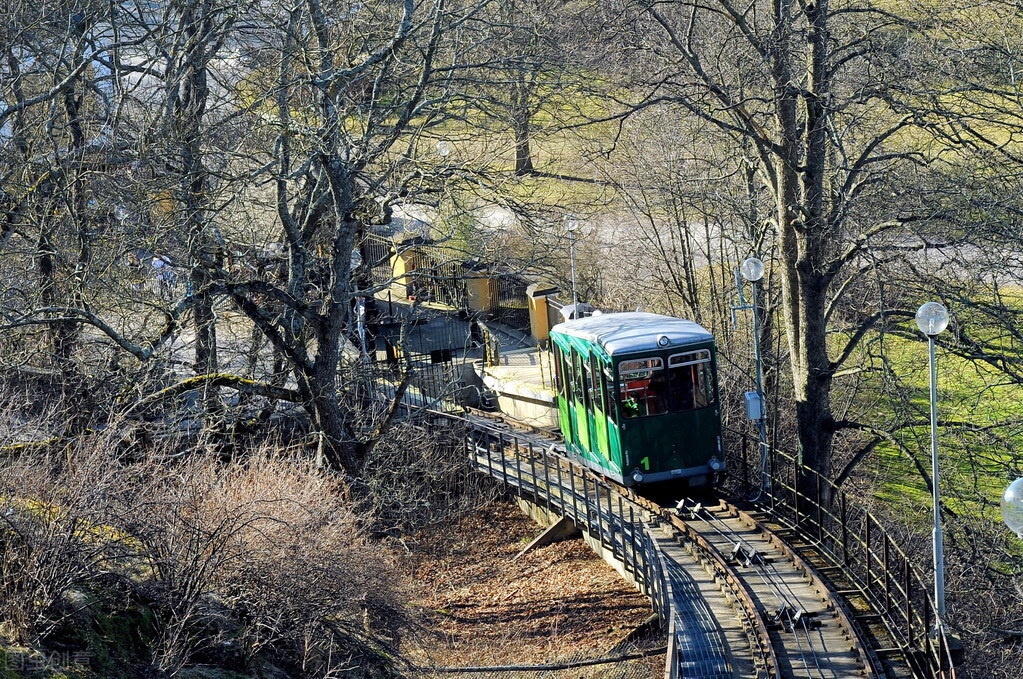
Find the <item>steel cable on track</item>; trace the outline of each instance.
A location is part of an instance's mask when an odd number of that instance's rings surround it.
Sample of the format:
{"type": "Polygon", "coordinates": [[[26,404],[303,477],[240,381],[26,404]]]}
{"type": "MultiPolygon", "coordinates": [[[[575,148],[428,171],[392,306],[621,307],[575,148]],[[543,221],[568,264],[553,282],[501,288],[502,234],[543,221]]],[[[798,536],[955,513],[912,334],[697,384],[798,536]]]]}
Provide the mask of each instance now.
{"type": "Polygon", "coordinates": [[[712,527],[719,536],[733,545],[743,549],[749,567],[760,566],[755,571],[767,588],[773,592],[782,605],[775,615],[776,621],[792,633],[797,645],[797,650],[805,666],[809,666],[805,656],[811,653],[817,673],[818,679],[825,679],[817,653],[810,638],[808,619],[800,596],[795,592],[774,563],[763,559],[760,551],[729,528],[726,522],[708,509],[698,504],[691,508],[685,506],[686,497],[678,503],[676,508],[691,512],[694,517],[699,518],[712,527]],[[800,640],[797,627],[802,630],[807,644],[806,649],[800,640]],[[729,531],[727,534],[721,526],[729,531]]]}

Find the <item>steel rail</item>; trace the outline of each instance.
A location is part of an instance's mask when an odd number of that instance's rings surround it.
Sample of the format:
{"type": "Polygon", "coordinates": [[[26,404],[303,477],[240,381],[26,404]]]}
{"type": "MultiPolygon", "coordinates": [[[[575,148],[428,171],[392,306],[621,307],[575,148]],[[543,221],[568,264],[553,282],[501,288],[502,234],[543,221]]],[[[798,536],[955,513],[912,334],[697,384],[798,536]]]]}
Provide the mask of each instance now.
{"type": "MultiPolygon", "coordinates": [[[[779,601],[783,603],[782,610],[787,611],[805,610],[805,602],[785,579],[773,560],[765,560],[757,549],[742,536],[733,532],[722,518],[700,503],[696,503],[691,507],[686,506],[686,501],[690,498],[684,498],[676,504],[676,512],[683,511],[687,512],[695,519],[699,519],[711,527],[712,531],[735,548],[741,548],[750,566],[755,564],[760,567],[756,572],[766,587],[774,591],[779,601]]],[[[824,671],[810,635],[809,619],[805,616],[796,621],[791,621],[793,636],[797,645],[797,650],[805,666],[810,666],[806,656],[811,656],[818,678],[824,679],[824,671]],[[798,638],[797,624],[806,641],[806,649],[798,638]]],[[[806,572],[806,565],[788,550],[783,550],[775,544],[801,571],[806,572]]],[[[869,667],[867,654],[860,654],[860,661],[865,667],[869,667]]],[[[762,535],[769,535],[769,531],[763,525],[756,525],[762,535]]],[[[840,624],[851,629],[848,619],[843,619],[840,624]]],[[[728,509],[738,511],[733,508],[726,505],[728,509]]],[[[862,649],[863,644],[856,646],[862,649]]],[[[747,525],[754,525],[747,521],[747,525]]]]}

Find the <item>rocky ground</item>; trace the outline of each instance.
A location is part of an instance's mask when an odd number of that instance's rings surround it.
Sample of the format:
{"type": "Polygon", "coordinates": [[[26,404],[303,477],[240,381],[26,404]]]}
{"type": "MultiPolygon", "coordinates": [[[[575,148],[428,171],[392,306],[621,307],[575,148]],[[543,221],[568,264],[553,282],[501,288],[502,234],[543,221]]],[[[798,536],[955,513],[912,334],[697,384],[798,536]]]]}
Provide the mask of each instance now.
{"type": "MultiPolygon", "coordinates": [[[[663,646],[663,637],[657,633],[635,642],[630,637],[651,615],[650,603],[579,539],[553,544],[514,558],[542,530],[509,502],[502,502],[451,527],[417,536],[407,570],[420,629],[403,643],[403,652],[422,667],[450,667],[545,664],[571,659],[611,657],[636,648],[663,646]]],[[[663,666],[663,655],[648,660],[608,665],[564,675],[575,677],[629,677],[652,676],[648,671],[663,666]]],[[[540,676],[535,674],[503,673],[499,676],[540,676]]]]}

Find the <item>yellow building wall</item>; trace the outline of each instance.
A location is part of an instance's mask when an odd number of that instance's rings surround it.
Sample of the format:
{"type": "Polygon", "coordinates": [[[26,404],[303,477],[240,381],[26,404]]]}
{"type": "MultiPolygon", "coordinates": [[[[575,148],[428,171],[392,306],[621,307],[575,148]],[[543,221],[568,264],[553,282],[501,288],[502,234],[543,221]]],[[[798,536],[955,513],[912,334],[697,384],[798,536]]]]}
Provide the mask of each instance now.
{"type": "Polygon", "coordinates": [[[478,276],[474,276],[466,279],[467,303],[469,309],[477,311],[492,311],[497,308],[498,294],[497,280],[488,277],[478,276]]]}
{"type": "Polygon", "coordinates": [[[528,297],[530,326],[531,333],[535,339],[539,342],[549,339],[549,332],[550,328],[549,317],[548,304],[546,296],[528,297]]]}

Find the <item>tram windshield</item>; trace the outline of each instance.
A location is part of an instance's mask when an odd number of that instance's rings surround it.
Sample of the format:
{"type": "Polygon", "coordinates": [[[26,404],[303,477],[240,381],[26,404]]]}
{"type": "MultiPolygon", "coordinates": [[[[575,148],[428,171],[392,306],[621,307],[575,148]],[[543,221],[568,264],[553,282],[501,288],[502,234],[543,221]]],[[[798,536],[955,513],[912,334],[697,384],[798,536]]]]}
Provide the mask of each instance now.
{"type": "Polygon", "coordinates": [[[668,360],[670,407],[673,412],[678,412],[702,408],[712,405],[714,401],[711,355],[707,349],[670,356],[668,360]]]}
{"type": "Polygon", "coordinates": [[[700,350],[669,356],[667,370],[661,357],[653,357],[624,361],[619,366],[620,399],[624,418],[632,418],[693,410],[710,406],[714,400],[711,354],[709,350],[700,350]]]}
{"type": "Polygon", "coordinates": [[[620,388],[620,398],[624,418],[632,418],[667,413],[668,402],[667,397],[667,375],[664,369],[663,358],[652,357],[622,362],[619,366],[620,388]]]}

